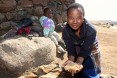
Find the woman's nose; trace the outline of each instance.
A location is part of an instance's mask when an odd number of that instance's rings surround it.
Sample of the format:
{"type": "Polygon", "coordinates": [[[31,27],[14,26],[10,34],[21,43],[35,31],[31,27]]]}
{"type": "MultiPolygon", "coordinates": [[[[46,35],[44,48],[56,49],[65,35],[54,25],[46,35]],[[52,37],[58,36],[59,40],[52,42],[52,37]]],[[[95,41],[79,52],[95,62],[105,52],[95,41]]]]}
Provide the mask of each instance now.
{"type": "Polygon", "coordinates": [[[77,23],[77,20],[75,19],[74,18],[73,23],[77,23]]]}

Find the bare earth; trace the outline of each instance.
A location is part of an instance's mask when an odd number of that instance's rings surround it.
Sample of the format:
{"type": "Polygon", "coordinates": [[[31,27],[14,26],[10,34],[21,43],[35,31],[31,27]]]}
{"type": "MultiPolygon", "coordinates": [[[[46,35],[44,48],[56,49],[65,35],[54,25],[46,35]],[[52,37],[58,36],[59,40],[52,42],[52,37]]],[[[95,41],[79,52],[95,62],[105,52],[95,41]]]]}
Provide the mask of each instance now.
{"type": "MultiPolygon", "coordinates": [[[[99,46],[101,53],[101,59],[102,73],[105,74],[109,74],[117,76],[117,29],[112,29],[106,28],[99,26],[95,26],[96,30],[97,30],[97,34],[99,42],[99,46]]],[[[67,59],[67,53],[66,55],[65,53],[64,58],[63,60],[58,59],[57,61],[61,64],[67,59]]]]}
{"type": "Polygon", "coordinates": [[[99,26],[97,27],[96,25],[96,27],[98,34],[99,43],[100,47],[99,45],[101,53],[101,61],[102,69],[102,73],[105,73],[115,75],[117,76],[117,29],[112,29],[100,27],[99,26]]]}

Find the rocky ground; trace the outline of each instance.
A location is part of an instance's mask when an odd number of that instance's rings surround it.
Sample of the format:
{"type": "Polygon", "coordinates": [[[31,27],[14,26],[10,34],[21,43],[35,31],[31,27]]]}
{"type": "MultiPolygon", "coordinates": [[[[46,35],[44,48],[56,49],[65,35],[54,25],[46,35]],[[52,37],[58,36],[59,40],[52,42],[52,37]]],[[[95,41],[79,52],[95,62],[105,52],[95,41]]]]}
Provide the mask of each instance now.
{"type": "MultiPolygon", "coordinates": [[[[101,53],[101,59],[102,73],[104,74],[108,74],[117,76],[117,57],[116,59],[117,55],[117,47],[116,49],[117,45],[117,40],[116,42],[117,38],[117,29],[111,29],[106,27],[100,26],[95,26],[96,30],[97,30],[97,34],[99,41],[99,45],[101,53]]],[[[67,58],[67,54],[65,54],[63,59],[57,59],[57,63],[58,61],[61,65],[67,58]]],[[[110,78],[114,78],[112,77],[107,77],[110,78]]],[[[61,36],[61,33],[60,34],[61,36]]]]}

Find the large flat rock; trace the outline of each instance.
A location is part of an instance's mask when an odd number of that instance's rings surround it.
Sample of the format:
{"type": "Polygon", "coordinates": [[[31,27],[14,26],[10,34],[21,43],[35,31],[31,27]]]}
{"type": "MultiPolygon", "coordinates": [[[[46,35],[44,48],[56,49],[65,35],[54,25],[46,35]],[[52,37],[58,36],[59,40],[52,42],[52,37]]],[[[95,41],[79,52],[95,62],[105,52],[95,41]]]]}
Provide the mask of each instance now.
{"type": "MultiPolygon", "coordinates": [[[[14,38],[5,40],[0,43],[0,69],[7,70],[2,73],[6,73],[9,74],[12,76],[16,76],[14,77],[18,76],[28,69],[32,67],[36,67],[43,64],[48,64],[55,60],[56,56],[56,48],[55,44],[50,40],[52,39],[41,37],[33,37],[31,40],[27,38],[23,37],[18,37],[20,38],[14,38]]],[[[9,78],[11,77],[7,77],[5,78],[9,78]]]]}

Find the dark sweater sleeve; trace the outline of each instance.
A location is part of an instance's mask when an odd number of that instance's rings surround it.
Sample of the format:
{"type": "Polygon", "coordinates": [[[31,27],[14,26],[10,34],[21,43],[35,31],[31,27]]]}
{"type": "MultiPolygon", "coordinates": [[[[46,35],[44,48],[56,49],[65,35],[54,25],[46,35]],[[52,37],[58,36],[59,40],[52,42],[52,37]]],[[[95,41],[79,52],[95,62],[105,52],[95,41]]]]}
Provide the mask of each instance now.
{"type": "Polygon", "coordinates": [[[91,34],[86,37],[86,39],[85,39],[83,44],[81,48],[80,47],[80,51],[78,55],[79,56],[84,58],[84,59],[88,57],[91,53],[92,49],[91,48],[92,44],[95,42],[96,36],[96,32],[95,32],[91,34]]]}
{"type": "Polygon", "coordinates": [[[68,51],[68,56],[72,56],[76,57],[76,50],[71,38],[70,37],[69,35],[68,37],[68,33],[64,28],[62,32],[62,37],[65,43],[67,51],[68,51]]]}

